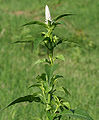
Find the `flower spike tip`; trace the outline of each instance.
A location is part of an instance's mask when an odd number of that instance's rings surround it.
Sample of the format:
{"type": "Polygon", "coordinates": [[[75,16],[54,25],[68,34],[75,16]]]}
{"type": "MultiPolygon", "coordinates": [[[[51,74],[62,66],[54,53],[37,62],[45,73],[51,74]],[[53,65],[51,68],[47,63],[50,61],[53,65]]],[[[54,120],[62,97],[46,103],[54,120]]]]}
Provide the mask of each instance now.
{"type": "Polygon", "coordinates": [[[48,21],[51,21],[51,17],[49,9],[47,5],[46,4],[45,11],[45,23],[48,24],[48,21]]]}

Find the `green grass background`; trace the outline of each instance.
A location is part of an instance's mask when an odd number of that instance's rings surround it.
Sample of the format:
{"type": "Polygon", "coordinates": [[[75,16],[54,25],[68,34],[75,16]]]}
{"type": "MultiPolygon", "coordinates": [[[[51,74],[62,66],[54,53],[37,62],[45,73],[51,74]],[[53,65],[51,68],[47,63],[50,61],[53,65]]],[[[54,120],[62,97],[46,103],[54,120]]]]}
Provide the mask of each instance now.
{"type": "MultiPolygon", "coordinates": [[[[8,44],[17,40],[24,39],[29,36],[25,34],[32,35],[34,40],[38,36],[42,29],[37,26],[33,26],[29,29],[28,27],[23,30],[20,26],[25,23],[31,20],[39,20],[44,21],[45,18],[44,13],[44,8],[47,3],[49,7],[52,17],[54,17],[60,14],[67,13],[76,13],[77,15],[61,19],[61,22],[63,22],[63,25],[56,29],[56,33],[61,36],[65,38],[65,37],[69,39],[73,38],[78,40],[78,38],[85,40],[84,43],[92,41],[96,46],[94,49],[88,49],[83,53],[77,48],[69,48],[65,45],[59,46],[56,51],[56,54],[63,53],[65,57],[66,61],[61,63],[59,68],[56,72],[60,72],[60,74],[64,75],[64,79],[59,81],[59,84],[63,85],[70,91],[71,95],[69,99],[72,108],[81,107],[87,111],[92,116],[94,120],[99,120],[99,78],[98,73],[99,64],[98,60],[99,56],[99,49],[98,47],[99,43],[98,38],[99,40],[99,1],[97,0],[49,0],[51,1],[43,0],[0,0],[0,109],[6,106],[12,101],[18,97],[26,95],[33,92],[33,90],[28,90],[27,87],[32,84],[36,80],[34,79],[37,74],[42,72],[42,67],[44,67],[40,65],[35,66],[33,65],[36,60],[45,56],[40,51],[36,52],[38,55],[31,51],[31,45],[8,44]]],[[[0,120],[32,120],[35,116],[39,116],[44,113],[39,109],[43,107],[38,104],[32,103],[30,104],[26,103],[22,103],[11,107],[1,112],[0,113],[0,120]]]]}

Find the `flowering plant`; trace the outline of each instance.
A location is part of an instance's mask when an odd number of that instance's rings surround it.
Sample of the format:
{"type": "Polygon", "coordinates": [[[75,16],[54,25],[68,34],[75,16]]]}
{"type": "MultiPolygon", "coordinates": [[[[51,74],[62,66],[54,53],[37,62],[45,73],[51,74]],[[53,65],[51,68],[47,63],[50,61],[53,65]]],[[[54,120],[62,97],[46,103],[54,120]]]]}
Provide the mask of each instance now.
{"type": "MultiPolygon", "coordinates": [[[[83,110],[79,109],[73,109],[70,107],[70,103],[65,99],[65,97],[62,97],[58,94],[60,90],[62,92],[65,94],[66,98],[68,94],[70,94],[66,88],[61,86],[57,88],[57,82],[58,80],[63,78],[63,76],[58,74],[56,74],[54,73],[58,66],[55,62],[57,59],[64,60],[64,56],[62,55],[55,56],[54,54],[54,50],[56,47],[57,46],[63,42],[60,38],[53,34],[54,29],[60,24],[58,21],[61,18],[67,16],[74,15],[72,14],[63,14],[53,19],[51,19],[51,17],[49,9],[47,5],[46,4],[45,11],[45,23],[38,21],[34,21],[24,24],[23,26],[31,25],[35,24],[43,26],[46,30],[46,32],[42,32],[41,34],[43,38],[43,40],[41,41],[45,46],[47,48],[47,52],[48,58],[45,58],[41,60],[38,60],[35,64],[41,63],[45,63],[45,72],[40,75],[39,74],[36,78],[37,82],[30,86],[29,88],[33,88],[36,87],[38,88],[38,92],[33,93],[32,95],[28,95],[23,97],[20,97],[15,100],[9,104],[6,108],[13,105],[17,103],[24,102],[37,102],[41,103],[44,107],[43,108],[45,112],[45,114],[38,120],[53,120],[57,119],[58,120],[63,119],[64,116],[68,116],[68,118],[75,117],[88,120],[93,120],[88,114],[88,113],[83,110]]],[[[17,41],[14,43],[23,42],[21,41],[17,41]]],[[[35,119],[37,120],[37,118],[35,119]]]]}

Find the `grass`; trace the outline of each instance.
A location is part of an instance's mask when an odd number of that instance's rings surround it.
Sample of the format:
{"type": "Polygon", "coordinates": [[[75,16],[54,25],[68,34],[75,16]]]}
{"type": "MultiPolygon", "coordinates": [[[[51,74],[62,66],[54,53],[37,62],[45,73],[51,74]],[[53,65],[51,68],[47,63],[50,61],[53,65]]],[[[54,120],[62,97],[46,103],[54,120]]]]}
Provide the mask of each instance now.
{"type": "MultiPolygon", "coordinates": [[[[76,108],[76,106],[81,107],[88,111],[95,120],[99,120],[99,110],[98,106],[99,96],[98,97],[99,90],[98,83],[99,85],[98,78],[99,78],[98,73],[99,64],[98,62],[99,52],[98,44],[99,46],[98,37],[99,39],[98,32],[98,18],[99,20],[98,11],[98,7],[99,3],[98,0],[82,0],[84,1],[78,0],[74,1],[70,0],[66,1],[66,0],[61,1],[59,0],[51,0],[46,4],[48,4],[52,15],[52,17],[64,13],[76,13],[76,16],[67,17],[61,20],[63,24],[62,26],[56,29],[55,33],[65,38],[72,39],[80,41],[83,40],[85,44],[82,44],[82,48],[73,47],[73,48],[69,47],[65,44],[57,48],[56,54],[63,53],[65,57],[66,61],[62,63],[60,61],[60,67],[57,71],[57,73],[60,72],[60,74],[64,75],[64,79],[58,83],[63,85],[68,88],[71,94],[71,98],[70,99],[72,108],[76,108]],[[89,49],[89,44],[91,40],[95,47],[89,49]],[[83,45],[87,44],[87,47],[83,45]]],[[[35,82],[35,77],[37,74],[43,72],[39,70],[44,66],[34,66],[33,64],[38,58],[42,58],[44,54],[44,49],[42,54],[38,51],[39,55],[34,54],[31,50],[31,45],[14,45],[9,43],[22,39],[28,39],[29,35],[33,36],[34,40],[38,35],[41,30],[38,26],[34,26],[24,30],[20,28],[21,25],[33,19],[38,20],[44,21],[44,7],[47,1],[40,0],[36,1],[32,0],[23,0],[19,1],[15,0],[5,0],[7,1],[0,0],[0,108],[2,108],[9,104],[10,102],[16,98],[33,92],[31,88],[31,91],[26,88],[34,82],[35,82]]],[[[0,112],[0,120],[32,120],[36,116],[40,115],[40,113],[44,114],[39,108],[43,107],[38,104],[34,104],[22,103],[9,108],[2,112],[0,112]]]]}

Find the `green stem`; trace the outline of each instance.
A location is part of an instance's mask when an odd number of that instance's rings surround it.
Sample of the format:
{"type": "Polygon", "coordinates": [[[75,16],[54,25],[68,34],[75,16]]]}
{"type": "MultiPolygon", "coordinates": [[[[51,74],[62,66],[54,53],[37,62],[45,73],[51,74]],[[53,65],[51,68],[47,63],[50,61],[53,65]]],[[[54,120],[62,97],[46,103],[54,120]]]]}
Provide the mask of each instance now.
{"type": "MultiPolygon", "coordinates": [[[[47,47],[48,52],[47,55],[48,53],[48,58],[51,66],[54,64],[53,55],[54,50],[53,45],[53,41],[52,32],[49,28],[48,32],[49,36],[49,40],[46,44],[45,42],[45,46],[47,47]]],[[[46,98],[47,102],[46,106],[47,104],[46,109],[48,106],[51,107],[49,106],[51,103],[51,93],[47,93],[47,94],[46,98]]],[[[49,115],[47,114],[52,114],[51,111],[53,110],[46,110],[46,120],[49,120],[49,115]]],[[[50,87],[50,82],[48,80],[48,84],[50,87]]]]}
{"type": "Polygon", "coordinates": [[[53,64],[53,47],[52,49],[48,51],[48,54],[49,60],[52,66],[53,64]]]}

